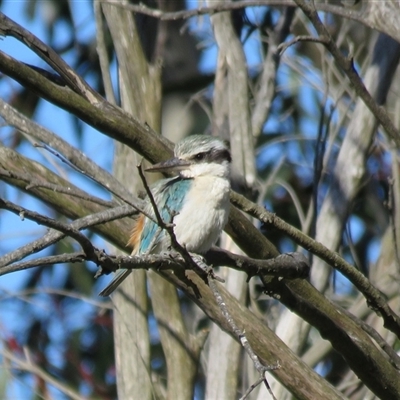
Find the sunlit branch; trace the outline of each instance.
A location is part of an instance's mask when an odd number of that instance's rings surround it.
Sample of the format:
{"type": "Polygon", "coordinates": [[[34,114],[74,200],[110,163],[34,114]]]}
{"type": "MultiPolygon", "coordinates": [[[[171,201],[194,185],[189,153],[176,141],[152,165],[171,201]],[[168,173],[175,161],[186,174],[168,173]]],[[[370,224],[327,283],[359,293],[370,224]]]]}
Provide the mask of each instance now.
{"type": "Polygon", "coordinates": [[[390,307],[385,299],[377,288],[375,288],[365,276],[353,266],[347,262],[335,252],[331,251],[321,243],[317,242],[264,208],[253,203],[241,195],[231,192],[231,202],[245,212],[269,226],[272,226],[291,238],[298,244],[319,257],[331,266],[339,271],[350,280],[365,297],[371,308],[379,315],[383,318],[385,327],[393,332],[400,338],[400,318],[390,307]]]}
{"type": "Polygon", "coordinates": [[[17,23],[6,16],[2,13],[0,13],[0,34],[7,36],[12,36],[27,46],[52,67],[56,71],[58,72],[72,90],[81,95],[92,104],[97,104],[103,101],[102,97],[94,90],[51,48],[30,32],[17,23]]]}
{"type": "MultiPolygon", "coordinates": [[[[29,255],[34,254],[46,248],[62,239],[67,235],[56,230],[47,233],[41,238],[34,241],[0,257],[0,269],[12,263],[22,259],[29,255]]],[[[106,210],[83,217],[71,223],[70,227],[77,230],[87,228],[96,225],[101,224],[132,215],[137,213],[137,211],[129,206],[120,206],[115,208],[106,210]]]]}
{"type": "Polygon", "coordinates": [[[35,179],[31,175],[27,174],[11,172],[4,169],[0,167],[0,178],[2,177],[12,179],[17,179],[23,181],[27,183],[25,190],[29,191],[31,189],[36,187],[49,189],[55,192],[67,194],[71,196],[95,203],[103,206],[110,207],[115,206],[115,204],[109,201],[106,201],[97,197],[83,194],[82,191],[78,191],[71,187],[66,187],[50,183],[48,181],[35,179]]]}
{"type": "Polygon", "coordinates": [[[15,214],[19,215],[22,220],[26,218],[35,222],[40,225],[42,225],[56,230],[61,232],[66,235],[72,238],[78,242],[82,248],[88,259],[94,260],[95,255],[93,246],[90,240],[77,229],[73,228],[70,224],[66,224],[33,211],[27,209],[6,200],[0,198],[0,208],[5,209],[15,214]]]}
{"type": "MultiPolygon", "coordinates": [[[[296,7],[296,3],[291,0],[284,0],[242,1],[228,2],[207,7],[200,7],[196,9],[186,10],[171,12],[161,10],[149,7],[143,4],[136,5],[134,4],[125,4],[111,0],[103,0],[118,7],[122,7],[137,13],[146,15],[163,20],[169,20],[186,19],[207,14],[211,15],[219,12],[236,10],[254,7],[269,7],[273,6],[280,7],[296,7]]],[[[384,22],[377,20],[370,12],[363,10],[355,10],[350,8],[322,2],[313,2],[317,10],[329,13],[351,20],[356,21],[372,29],[374,29],[393,37],[396,32],[388,31],[384,22]]]]}
{"type": "Polygon", "coordinates": [[[386,110],[377,104],[368,91],[354,67],[352,56],[346,58],[339,49],[336,44],[325,25],[322,23],[314,6],[313,7],[314,2],[310,3],[303,0],[294,0],[297,5],[301,8],[304,13],[310,20],[317,32],[321,40],[324,41],[327,48],[337,63],[342,69],[347,76],[353,86],[356,93],[364,102],[383,127],[390,138],[395,143],[397,147],[400,147],[400,133],[393,123],[386,110]]]}

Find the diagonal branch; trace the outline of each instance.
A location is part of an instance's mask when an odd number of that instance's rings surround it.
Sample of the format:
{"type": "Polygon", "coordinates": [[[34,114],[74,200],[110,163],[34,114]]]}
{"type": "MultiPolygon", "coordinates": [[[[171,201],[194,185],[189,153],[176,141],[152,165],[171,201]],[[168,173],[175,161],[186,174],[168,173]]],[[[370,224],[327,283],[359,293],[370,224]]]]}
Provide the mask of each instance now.
{"type": "Polygon", "coordinates": [[[120,108],[104,101],[98,107],[92,104],[76,93],[65,87],[58,86],[37,72],[10,56],[0,51],[0,72],[14,79],[23,86],[33,91],[40,96],[52,103],[73,114],[91,126],[112,138],[117,140],[127,145],[152,162],[158,162],[166,159],[172,155],[171,143],[166,139],[152,131],[148,125],[140,122],[131,115],[120,108]]]}
{"type": "MultiPolygon", "coordinates": [[[[46,248],[67,236],[59,231],[50,231],[41,238],[18,248],[18,249],[4,255],[0,257],[0,264],[1,274],[5,274],[13,271],[12,266],[7,269],[7,266],[32,254],[34,254],[46,248]]],[[[71,229],[79,230],[87,228],[95,225],[102,224],[116,220],[136,213],[136,210],[128,206],[124,205],[111,209],[104,210],[100,212],[92,214],[76,220],[70,224],[71,229]]]]}
{"type": "Polygon", "coordinates": [[[375,312],[383,318],[385,327],[393,332],[400,338],[400,317],[391,309],[386,300],[377,288],[375,288],[365,276],[353,266],[347,262],[335,252],[331,251],[322,244],[314,240],[297,229],[288,224],[274,214],[271,213],[262,207],[255,204],[238,194],[232,192],[231,197],[232,203],[248,214],[262,222],[279,230],[289,236],[298,244],[322,259],[349,279],[365,297],[369,305],[375,312]]]}
{"type": "Polygon", "coordinates": [[[325,26],[321,21],[318,14],[313,2],[307,2],[303,0],[294,0],[297,5],[301,8],[304,13],[310,20],[317,32],[320,38],[349,79],[357,94],[364,102],[380,123],[390,138],[395,144],[398,149],[400,146],[400,132],[397,130],[384,107],[379,106],[369,93],[354,67],[353,60],[351,57],[345,57],[339,49],[325,26]]]}
{"type": "Polygon", "coordinates": [[[78,242],[82,248],[88,259],[93,260],[95,259],[94,247],[89,239],[78,230],[72,227],[68,224],[63,223],[52,218],[50,218],[38,213],[27,209],[17,205],[9,201],[0,198],[0,209],[5,209],[17,215],[19,215],[22,220],[26,218],[35,222],[39,224],[39,225],[43,225],[61,232],[66,235],[72,238],[78,242]]]}
{"type": "Polygon", "coordinates": [[[65,194],[101,205],[108,207],[115,205],[113,202],[103,200],[103,199],[87,194],[83,194],[83,192],[74,188],[69,186],[65,187],[60,185],[50,183],[50,182],[40,179],[34,179],[31,175],[22,173],[17,173],[0,168],[0,178],[17,179],[17,180],[25,182],[26,184],[25,190],[29,191],[30,189],[35,188],[44,188],[52,190],[52,191],[65,194]]]}
{"type": "Polygon", "coordinates": [[[79,170],[84,172],[92,179],[120,198],[125,199],[129,199],[132,195],[114,176],[99,166],[88,157],[81,151],[68,143],[59,136],[28,118],[13,107],[0,98],[0,116],[4,119],[6,123],[38,141],[46,144],[63,155],[63,157],[79,170]]]}
{"type": "Polygon", "coordinates": [[[35,376],[39,377],[48,383],[56,388],[68,398],[74,400],[82,400],[82,396],[71,388],[66,385],[62,383],[60,379],[57,379],[32,362],[29,356],[28,349],[24,352],[28,356],[24,359],[17,356],[11,351],[2,342],[0,353],[3,359],[8,360],[13,368],[17,370],[31,373],[35,376]]]}
{"type": "Polygon", "coordinates": [[[70,88],[85,98],[86,100],[95,105],[102,102],[103,98],[84,81],[55,51],[44,43],[34,35],[23,27],[6,16],[2,13],[0,13],[0,34],[6,36],[12,36],[27,46],[52,67],[65,80],[70,88]]]}

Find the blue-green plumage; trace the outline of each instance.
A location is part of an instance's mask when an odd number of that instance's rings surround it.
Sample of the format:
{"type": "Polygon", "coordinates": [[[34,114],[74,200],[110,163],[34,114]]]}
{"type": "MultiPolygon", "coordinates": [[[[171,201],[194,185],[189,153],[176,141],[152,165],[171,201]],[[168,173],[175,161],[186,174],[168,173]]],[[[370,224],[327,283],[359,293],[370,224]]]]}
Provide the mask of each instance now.
{"type": "MultiPolygon", "coordinates": [[[[176,178],[167,179],[155,184],[152,188],[152,193],[161,217],[164,222],[168,223],[172,222],[173,217],[178,214],[181,210],[185,195],[190,188],[193,179],[187,179],[179,177],[174,177],[176,178]]],[[[166,239],[165,232],[160,230],[157,224],[146,217],[141,237],[138,254],[145,254],[150,252],[166,239]],[[159,231],[157,237],[155,238],[157,231],[159,231]]],[[[155,219],[154,211],[150,204],[149,214],[155,219]]]]}

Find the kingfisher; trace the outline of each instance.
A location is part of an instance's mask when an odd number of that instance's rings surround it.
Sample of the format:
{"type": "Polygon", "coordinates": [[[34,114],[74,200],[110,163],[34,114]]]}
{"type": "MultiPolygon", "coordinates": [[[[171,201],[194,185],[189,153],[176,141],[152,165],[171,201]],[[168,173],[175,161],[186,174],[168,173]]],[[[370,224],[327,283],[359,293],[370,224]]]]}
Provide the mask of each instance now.
{"type": "MultiPolygon", "coordinates": [[[[203,135],[192,135],[177,143],[174,149],[174,158],[154,165],[145,171],[152,172],[169,172],[178,173],[174,177],[160,180],[150,187],[158,211],[164,222],[168,223],[172,220],[174,233],[178,243],[191,253],[202,254],[206,253],[217,240],[227,223],[230,205],[229,197],[230,187],[230,171],[231,155],[226,142],[214,137],[203,135]]],[[[151,254],[157,254],[167,250],[170,246],[170,236],[157,225],[154,210],[148,198],[144,211],[153,218],[151,219],[140,213],[136,220],[128,244],[133,247],[132,255],[151,254]]],[[[109,296],[132,271],[122,268],[116,274],[108,286],[100,292],[100,296],[109,296]]]]}

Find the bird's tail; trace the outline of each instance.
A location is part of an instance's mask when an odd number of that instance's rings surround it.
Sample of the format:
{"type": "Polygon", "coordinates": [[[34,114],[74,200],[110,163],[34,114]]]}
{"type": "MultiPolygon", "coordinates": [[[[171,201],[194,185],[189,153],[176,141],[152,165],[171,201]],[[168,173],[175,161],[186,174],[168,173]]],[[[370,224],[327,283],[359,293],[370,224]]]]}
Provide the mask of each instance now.
{"type": "Polygon", "coordinates": [[[131,272],[133,270],[129,269],[122,269],[117,271],[113,279],[99,294],[99,296],[106,297],[110,295],[122,282],[131,272]]]}

